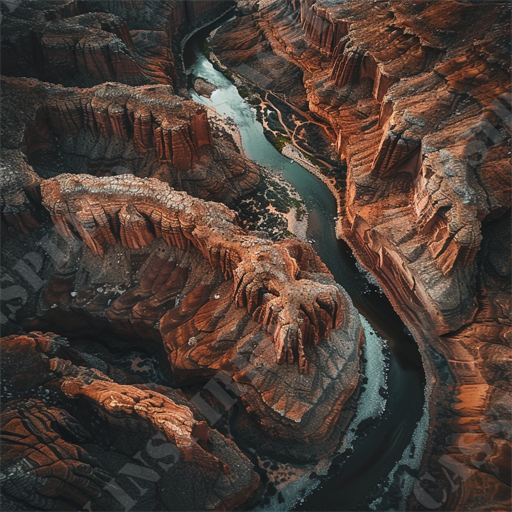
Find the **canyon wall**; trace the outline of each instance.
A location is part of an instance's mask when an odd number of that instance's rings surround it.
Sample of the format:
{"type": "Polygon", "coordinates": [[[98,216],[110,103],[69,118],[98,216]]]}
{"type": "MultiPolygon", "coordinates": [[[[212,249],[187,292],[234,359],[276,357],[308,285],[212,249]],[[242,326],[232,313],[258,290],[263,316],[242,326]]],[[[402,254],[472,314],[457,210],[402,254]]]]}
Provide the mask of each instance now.
{"type": "Polygon", "coordinates": [[[32,77],[69,86],[90,87],[108,81],[115,81],[132,85],[159,83],[171,85],[177,90],[186,86],[181,54],[181,42],[189,32],[212,21],[228,11],[234,5],[232,1],[206,0],[197,1],[181,0],[136,0],[132,1],[86,0],[58,0],[54,2],[31,0],[17,3],[7,10],[8,14],[3,23],[1,52],[3,75],[32,77]]]}
{"type": "Polygon", "coordinates": [[[54,1],[3,5],[3,53],[0,200],[2,236],[2,507],[14,510],[127,510],[229,510],[257,503],[272,488],[258,477],[259,461],[245,456],[236,443],[312,465],[337,450],[355,413],[360,391],[360,354],[364,336],[359,317],[346,293],[338,286],[311,247],[292,239],[273,243],[262,233],[248,233],[238,226],[236,214],[220,203],[233,204],[254,189],[260,179],[260,168],[242,154],[232,134],[214,112],[187,99],[181,67],[181,43],[188,33],[224,13],[230,2],[54,1]]]}
{"type": "Polygon", "coordinates": [[[245,501],[258,486],[259,478],[251,469],[251,464],[232,441],[210,428],[199,410],[193,407],[179,391],[163,386],[149,386],[120,371],[109,377],[102,371],[108,366],[105,362],[74,350],[66,339],[51,333],[32,332],[28,334],[2,338],[2,376],[11,391],[21,397],[17,403],[2,404],[2,507],[13,510],[125,510],[129,507],[145,510],[224,510],[236,507],[245,501]],[[45,392],[38,398],[34,398],[34,388],[43,385],[45,392]],[[181,480],[178,493],[174,483],[181,480]]]}
{"type": "Polygon", "coordinates": [[[70,262],[52,275],[43,289],[36,318],[25,321],[41,327],[53,320],[64,332],[72,321],[91,322],[107,322],[120,337],[156,339],[164,344],[174,376],[184,383],[194,378],[212,376],[222,370],[247,387],[241,399],[261,428],[299,458],[314,458],[334,448],[339,433],[335,427],[342,407],[354,391],[358,381],[358,351],[364,337],[357,315],[347,296],[308,245],[295,241],[276,243],[246,233],[236,225],[234,213],[222,205],[195,199],[182,192],[173,191],[157,180],[142,180],[127,176],[99,178],[63,175],[41,183],[43,202],[61,236],[70,240],[77,234],[87,247],[79,262],[70,262]],[[131,266],[131,271],[120,276],[112,271],[114,260],[122,258],[131,266]],[[82,268],[89,276],[85,282],[79,278],[82,268]],[[107,291],[116,288],[128,289],[121,294],[107,291]],[[245,359],[252,350],[254,362],[245,359]],[[81,319],[72,320],[79,311],[81,319]],[[69,272],[78,263],[79,269],[69,272]],[[97,278],[103,281],[98,288],[97,278]]]}
{"type": "Polygon", "coordinates": [[[348,242],[363,265],[372,272],[419,343],[428,379],[431,434],[408,507],[419,509],[467,510],[508,509],[510,505],[510,438],[506,427],[510,421],[510,109],[510,6],[503,2],[405,2],[393,0],[383,2],[302,0],[260,2],[252,0],[239,2],[239,18],[217,31],[212,45],[216,56],[233,71],[243,62],[256,70],[271,65],[277,54],[302,70],[310,111],[336,131],[336,148],[347,169],[346,186],[338,199],[339,210],[338,233],[348,242]],[[258,38],[258,51],[251,52],[247,42],[258,38]],[[446,477],[447,466],[455,476],[451,486],[446,477]]]}
{"type": "Polygon", "coordinates": [[[252,190],[259,180],[259,168],[241,155],[233,139],[218,126],[214,128],[210,119],[213,114],[194,102],[175,95],[169,85],[152,85],[136,87],[113,83],[108,83],[89,89],[68,88],[29,79],[3,77],[2,82],[2,113],[4,121],[1,131],[2,143],[2,159],[6,170],[2,175],[2,207],[7,225],[18,226],[20,215],[30,215],[38,201],[36,189],[41,178],[50,177],[68,171],[101,175],[129,173],[143,177],[153,176],[202,198],[220,200],[231,203],[252,190]]]}

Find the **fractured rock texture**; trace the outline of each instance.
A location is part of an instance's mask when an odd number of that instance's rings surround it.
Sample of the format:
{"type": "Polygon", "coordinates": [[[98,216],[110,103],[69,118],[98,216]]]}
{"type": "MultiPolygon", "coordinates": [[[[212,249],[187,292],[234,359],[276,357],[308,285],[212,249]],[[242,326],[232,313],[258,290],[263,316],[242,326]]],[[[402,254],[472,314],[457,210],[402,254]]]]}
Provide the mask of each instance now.
{"type": "Polygon", "coordinates": [[[2,84],[4,100],[2,104],[5,122],[2,128],[2,143],[3,163],[6,171],[2,176],[2,207],[7,207],[6,221],[19,229],[19,216],[29,216],[38,182],[37,174],[47,178],[68,170],[98,174],[132,174],[157,177],[202,198],[231,202],[251,190],[259,180],[259,169],[239,153],[234,143],[226,137],[214,141],[207,110],[197,104],[174,95],[170,87],[163,85],[135,87],[110,83],[87,89],[66,88],[42,83],[32,79],[4,78],[2,84]]]}
{"type": "MultiPolygon", "coordinates": [[[[358,347],[363,338],[361,326],[349,299],[308,245],[295,241],[275,243],[248,234],[236,226],[234,214],[222,205],[204,202],[171,190],[157,180],[142,180],[131,177],[97,178],[64,175],[41,183],[43,202],[60,234],[70,241],[76,232],[86,245],[81,260],[55,269],[41,293],[37,322],[57,321],[66,330],[66,323],[78,313],[82,316],[105,321],[121,336],[162,339],[174,374],[183,381],[223,371],[248,386],[242,400],[264,429],[278,439],[332,444],[331,435],[343,404],[353,394],[358,376],[358,347]],[[123,267],[130,270],[115,273],[110,269],[123,267]],[[297,396],[296,386],[305,391],[297,396]]],[[[304,456],[316,458],[315,451],[306,447],[304,456]]]]}
{"type": "MultiPolygon", "coordinates": [[[[61,408],[48,405],[48,395],[42,400],[27,399],[6,405],[2,414],[2,506],[10,510],[78,510],[88,506],[95,510],[124,510],[129,503],[141,510],[152,510],[158,506],[170,510],[227,510],[244,502],[258,484],[258,479],[249,462],[230,440],[211,430],[198,412],[177,391],[160,386],[156,392],[146,385],[122,385],[113,381],[99,370],[78,366],[56,356],[72,352],[65,338],[35,332],[25,336],[13,336],[2,339],[2,350],[10,354],[9,365],[23,365],[27,355],[37,354],[45,356],[37,372],[39,381],[46,383],[45,391],[52,390],[53,398],[63,406],[76,411],[77,418],[61,408]],[[196,481],[196,489],[183,489],[178,493],[172,484],[178,473],[186,481],[196,481]],[[153,483],[144,493],[132,478],[144,484],[153,483]],[[19,349],[19,344],[26,345],[24,350],[19,349]],[[78,408],[72,403],[78,401],[78,408]]],[[[2,360],[2,374],[10,368],[2,360]]]]}
{"type": "Polygon", "coordinates": [[[111,1],[107,0],[24,0],[7,4],[2,33],[2,73],[14,76],[34,77],[47,81],[84,87],[88,87],[108,81],[113,81],[134,85],[153,83],[169,84],[178,89],[184,80],[181,59],[181,44],[187,33],[214,20],[231,8],[233,3],[221,0],[203,0],[199,1],[177,0],[168,1],[162,0],[111,1]]]}
{"type": "MultiPolygon", "coordinates": [[[[298,355],[299,365],[302,371],[307,372],[307,363],[304,351],[305,343],[317,344],[322,339],[328,338],[331,329],[339,328],[343,322],[342,296],[336,286],[319,284],[306,279],[296,279],[300,272],[310,268],[300,268],[302,261],[296,255],[308,250],[307,246],[284,244],[272,244],[265,240],[247,235],[234,224],[234,213],[220,205],[195,200],[186,194],[172,191],[156,180],[142,181],[127,176],[100,179],[62,175],[58,178],[41,183],[43,205],[49,210],[53,221],[62,237],[73,238],[73,228],[95,256],[103,257],[107,245],[115,245],[117,241],[111,226],[119,226],[119,237],[123,246],[136,249],[149,245],[155,236],[164,239],[168,245],[185,250],[191,245],[197,248],[214,269],[220,267],[225,279],[234,279],[234,299],[238,306],[244,306],[272,335],[276,344],[278,362],[294,363],[294,352],[298,355]]],[[[327,268],[315,260],[319,271],[328,274],[327,268]]]]}

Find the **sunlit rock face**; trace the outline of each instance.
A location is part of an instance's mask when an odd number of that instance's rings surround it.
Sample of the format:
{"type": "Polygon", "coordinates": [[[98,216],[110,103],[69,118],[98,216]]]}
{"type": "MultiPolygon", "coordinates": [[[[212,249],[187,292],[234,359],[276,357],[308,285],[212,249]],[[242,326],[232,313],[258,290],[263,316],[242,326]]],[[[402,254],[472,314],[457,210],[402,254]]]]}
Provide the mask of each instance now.
{"type": "MultiPolygon", "coordinates": [[[[433,387],[430,402],[432,432],[422,469],[409,506],[417,509],[432,506],[447,510],[510,508],[510,439],[502,421],[510,422],[510,109],[510,5],[503,3],[445,1],[425,2],[386,1],[382,2],[309,0],[269,1],[240,1],[240,17],[218,31],[212,44],[217,57],[231,69],[238,70],[242,64],[260,71],[277,56],[300,70],[310,109],[335,130],[337,151],[348,168],[345,190],[339,195],[339,233],[347,240],[364,266],[377,277],[393,303],[420,343],[427,372],[433,387]],[[449,486],[441,463],[449,460],[458,471],[457,487],[449,486]]],[[[266,88],[264,81],[253,80],[257,86],[266,88]]]]}
{"type": "MultiPolygon", "coordinates": [[[[118,510],[107,484],[145,446],[160,438],[173,446],[174,464],[153,488],[147,506],[152,511],[160,502],[170,510],[231,509],[246,501],[255,491],[259,483],[250,463],[233,442],[208,426],[236,407],[232,428],[246,441],[266,450],[301,461],[314,461],[332,453],[339,445],[353,415],[359,390],[359,355],[364,336],[359,317],[350,300],[309,245],[293,240],[276,243],[238,228],[235,214],[222,204],[204,201],[174,190],[156,179],[140,179],[129,175],[103,178],[66,174],[40,182],[41,201],[56,229],[50,239],[60,258],[43,266],[44,283],[34,302],[27,304],[18,320],[27,329],[44,330],[2,338],[2,378],[6,394],[5,441],[11,444],[3,460],[6,475],[5,502],[36,509],[43,504],[56,511],[72,485],[80,489],[72,498],[73,509],[92,501],[96,510],[118,510]],[[79,339],[111,338],[117,351],[126,351],[141,344],[163,347],[174,385],[192,389],[200,383],[220,400],[216,410],[197,393],[187,393],[145,380],[87,351],[74,349],[66,339],[49,332],[50,328],[79,339]],[[21,463],[31,445],[36,451],[51,449],[52,457],[21,463]],[[186,494],[168,491],[181,479],[199,481],[186,494]],[[60,482],[50,485],[40,479],[60,474],[60,482]],[[31,481],[37,490],[37,497],[23,490],[31,481]],[[37,441],[27,437],[37,428],[37,441]],[[13,397],[23,401],[11,404],[13,397]]],[[[24,224],[28,243],[39,230],[24,224]]]]}
{"type": "Polygon", "coordinates": [[[41,293],[35,318],[26,321],[40,327],[56,322],[65,332],[80,327],[85,331],[103,323],[122,338],[158,340],[164,345],[174,376],[183,383],[225,372],[242,385],[239,394],[244,405],[264,431],[300,457],[315,458],[333,449],[339,436],[337,424],[343,404],[350,398],[357,386],[359,374],[359,348],[364,339],[358,316],[347,295],[336,283],[309,245],[293,240],[276,243],[246,232],[237,226],[234,214],[223,205],[205,202],[173,190],[156,180],[142,180],[127,176],[108,178],[63,175],[41,183],[42,200],[61,236],[71,242],[76,234],[85,244],[80,255],[72,254],[65,265],[54,269],[41,293]]]}
{"type": "Polygon", "coordinates": [[[125,383],[135,378],[118,371],[109,377],[97,368],[107,368],[106,363],[71,349],[66,339],[51,333],[32,332],[27,335],[4,337],[1,341],[3,378],[10,377],[15,381],[29,362],[31,371],[14,392],[22,399],[2,407],[2,505],[13,510],[79,510],[86,507],[96,510],[124,510],[130,504],[149,511],[163,505],[167,510],[224,510],[233,508],[244,502],[257,487],[259,478],[252,470],[250,461],[242,454],[233,442],[210,428],[201,413],[191,405],[179,391],[163,386],[125,383]],[[26,398],[30,393],[29,387],[45,383],[44,399],[26,398]],[[146,484],[146,492],[138,492],[135,477],[146,484]],[[175,481],[181,481],[180,493],[176,491],[175,481]],[[59,402],[59,407],[48,405],[49,400],[59,402]]]}

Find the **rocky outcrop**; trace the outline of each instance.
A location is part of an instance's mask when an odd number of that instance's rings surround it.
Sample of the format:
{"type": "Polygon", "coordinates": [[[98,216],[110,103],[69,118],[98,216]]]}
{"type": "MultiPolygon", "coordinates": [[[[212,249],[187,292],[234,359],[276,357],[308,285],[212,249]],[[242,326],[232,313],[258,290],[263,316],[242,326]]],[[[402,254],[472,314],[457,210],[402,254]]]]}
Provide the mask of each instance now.
{"type": "Polygon", "coordinates": [[[40,43],[45,65],[43,78],[49,80],[64,84],[81,85],[94,85],[100,83],[114,81],[134,85],[148,84],[150,81],[142,72],[130,50],[134,51],[134,45],[126,24],[118,17],[105,13],[88,13],[82,15],[53,21],[47,24],[43,31],[40,43]]]}
{"type": "MultiPolygon", "coordinates": [[[[136,87],[110,83],[87,89],[66,88],[43,83],[32,79],[15,79],[5,77],[2,82],[3,104],[2,150],[5,172],[3,176],[2,199],[5,222],[21,229],[18,217],[32,215],[37,198],[38,175],[48,177],[70,170],[95,174],[130,173],[157,177],[202,198],[231,202],[250,191],[259,182],[259,169],[242,156],[227,134],[212,129],[206,110],[198,104],[174,95],[170,86],[159,85],[136,87]]],[[[36,225],[34,219],[25,223],[36,225]]]]}
{"type": "Polygon", "coordinates": [[[324,7],[317,5],[315,0],[306,0],[304,1],[292,0],[292,4],[295,10],[300,12],[300,20],[302,27],[308,38],[308,42],[327,54],[330,55],[337,49],[341,39],[348,34],[348,24],[343,20],[332,19],[329,10],[324,7]]]}
{"type": "MultiPolygon", "coordinates": [[[[132,138],[136,152],[143,153],[154,150],[159,163],[168,162],[181,171],[188,171],[192,168],[193,162],[199,160],[201,147],[213,147],[213,142],[206,111],[194,102],[184,100],[172,94],[172,90],[165,86],[146,86],[136,89],[120,86],[116,84],[105,84],[91,90],[89,98],[87,93],[78,95],[67,95],[65,103],[59,98],[50,98],[46,103],[48,129],[56,135],[77,135],[81,129],[89,129],[96,138],[102,137],[106,139],[116,137],[127,141],[132,138]]],[[[40,134],[46,131],[38,126],[36,131],[40,134]]]]}
{"type": "Polygon", "coordinates": [[[238,226],[236,215],[224,205],[205,200],[233,203],[259,184],[259,168],[244,157],[233,135],[214,112],[184,98],[181,54],[186,35],[226,12],[233,3],[213,1],[50,1],[5,6],[2,48],[6,74],[2,82],[2,283],[2,327],[15,334],[2,338],[2,504],[7,510],[232,510],[256,504],[266,488],[253,470],[253,448],[301,463],[318,461],[336,453],[355,413],[361,388],[359,362],[364,335],[357,311],[310,246],[291,238],[274,244],[264,233],[248,232],[238,226]],[[251,463],[234,442],[249,449],[251,463]],[[24,279],[20,286],[12,274],[24,279]]]}
{"type": "Polygon", "coordinates": [[[187,33],[217,18],[232,7],[233,2],[204,0],[199,1],[181,0],[170,2],[160,0],[124,1],[93,0],[21,1],[6,8],[3,23],[2,46],[3,73],[12,76],[36,77],[41,80],[71,86],[90,87],[108,81],[115,81],[131,85],[158,83],[171,85],[177,90],[185,85],[181,59],[181,42],[187,33]]]}
{"type": "Polygon", "coordinates": [[[276,243],[247,234],[235,224],[234,214],[222,205],[204,202],[172,190],[156,180],[139,180],[130,176],[110,178],[65,175],[41,183],[43,202],[60,234],[69,241],[76,233],[88,248],[79,260],[70,256],[68,264],[55,269],[42,290],[36,319],[24,321],[38,326],[56,324],[62,330],[84,328],[88,317],[93,325],[106,324],[125,339],[150,338],[163,342],[175,377],[183,382],[225,372],[245,389],[236,393],[264,430],[299,457],[315,458],[334,447],[340,434],[335,427],[343,404],[353,395],[358,379],[358,353],[363,334],[357,315],[346,294],[332,279],[328,271],[308,245],[293,240],[276,243]],[[126,272],[112,271],[126,264],[126,272]],[[297,395],[297,385],[303,390],[297,395]]]}
{"type": "MultiPolygon", "coordinates": [[[[172,191],[155,180],[141,181],[128,177],[99,179],[63,175],[56,179],[41,183],[43,205],[49,210],[53,221],[62,237],[73,238],[72,228],[87,245],[93,255],[103,257],[107,245],[115,245],[117,233],[123,246],[136,250],[149,245],[155,236],[163,239],[168,245],[185,250],[191,245],[198,249],[213,269],[220,268],[225,279],[233,279],[234,299],[238,306],[243,306],[273,335],[279,363],[292,363],[296,357],[303,372],[308,372],[304,348],[307,343],[317,345],[321,339],[328,338],[331,330],[339,328],[343,322],[343,300],[337,286],[319,284],[304,278],[297,280],[299,273],[306,270],[304,262],[294,256],[297,251],[304,252],[306,247],[276,244],[246,234],[234,224],[234,213],[220,205],[203,203],[183,193],[172,191]],[[119,233],[112,230],[111,225],[119,226],[119,233]]],[[[328,274],[327,269],[317,260],[315,265],[319,271],[328,274]]]]}
{"type": "MultiPolygon", "coordinates": [[[[3,352],[9,354],[9,365],[22,366],[28,356],[39,359],[38,374],[44,383],[43,400],[26,399],[3,408],[2,419],[2,504],[17,510],[60,510],[64,507],[79,510],[85,507],[94,510],[124,510],[128,505],[151,511],[162,505],[168,510],[229,510],[245,502],[258,485],[258,478],[251,468],[251,464],[232,442],[209,428],[199,411],[178,392],[162,386],[155,389],[147,385],[120,385],[98,370],[74,365],[68,360],[57,357],[56,353],[72,353],[67,340],[52,334],[31,333],[27,336],[12,336],[1,340],[3,352]],[[178,475],[196,484],[195,490],[188,484],[178,493],[172,485],[178,475]],[[60,407],[48,405],[50,390],[60,407]],[[144,490],[136,484],[133,477],[150,486],[144,490]],[[88,432],[93,423],[102,425],[103,435],[98,428],[88,432]],[[75,418],[67,410],[75,410],[75,418]]],[[[9,366],[3,359],[2,370],[8,370],[9,366]]]]}
{"type": "Polygon", "coordinates": [[[490,505],[505,509],[510,506],[510,482],[505,466],[511,441],[500,427],[492,437],[489,424],[511,420],[503,401],[508,389],[501,369],[510,356],[510,317],[500,304],[508,303],[511,288],[508,266],[510,219],[510,73],[508,57],[509,6],[499,3],[445,1],[416,3],[398,1],[378,2],[338,2],[305,0],[285,2],[243,2],[236,25],[244,27],[243,41],[228,25],[217,32],[212,46],[217,57],[229,66],[242,54],[244,41],[265,34],[261,43],[268,55],[245,63],[257,69],[262,59],[271,61],[273,53],[302,68],[310,110],[336,130],[336,148],[348,167],[346,190],[339,199],[339,233],[349,242],[362,264],[375,275],[420,344],[428,376],[433,387],[429,397],[432,433],[410,506],[455,510],[480,509],[490,505]],[[439,491],[448,459],[457,468],[460,486],[439,491]],[[344,27],[333,50],[334,26],[344,27]],[[495,245],[500,232],[507,250],[495,245]],[[468,20],[480,19],[477,27],[468,20]]]}

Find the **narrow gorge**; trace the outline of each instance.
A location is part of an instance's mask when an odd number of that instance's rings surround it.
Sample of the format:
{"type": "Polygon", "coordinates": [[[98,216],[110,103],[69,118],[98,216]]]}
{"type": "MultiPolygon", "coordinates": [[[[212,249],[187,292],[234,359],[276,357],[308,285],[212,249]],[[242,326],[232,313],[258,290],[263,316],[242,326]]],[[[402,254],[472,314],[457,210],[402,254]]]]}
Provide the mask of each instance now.
{"type": "Polygon", "coordinates": [[[504,1],[456,0],[5,0],[2,4],[2,100],[0,200],[2,238],[1,339],[1,501],[3,510],[191,511],[214,510],[292,511],[392,510],[503,511],[511,509],[511,233],[510,206],[511,177],[510,4],[504,1]]]}

